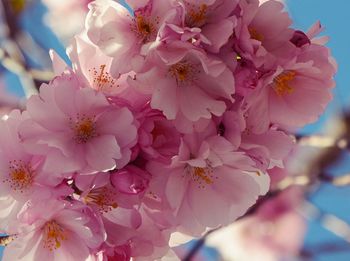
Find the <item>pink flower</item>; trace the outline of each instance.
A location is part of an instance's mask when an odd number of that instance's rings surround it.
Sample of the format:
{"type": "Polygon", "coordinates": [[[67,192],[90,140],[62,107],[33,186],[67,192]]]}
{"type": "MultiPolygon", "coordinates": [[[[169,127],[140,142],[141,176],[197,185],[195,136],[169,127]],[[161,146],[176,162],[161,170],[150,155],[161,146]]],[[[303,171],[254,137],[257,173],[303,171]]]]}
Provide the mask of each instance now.
{"type": "Polygon", "coordinates": [[[129,195],[142,195],[148,187],[149,180],[151,175],[144,170],[132,165],[129,165],[122,169],[112,173],[110,179],[113,186],[120,192],[129,195]]]}
{"type": "Polygon", "coordinates": [[[217,125],[217,131],[218,135],[222,136],[232,143],[231,144],[236,148],[240,148],[238,147],[241,145],[242,135],[242,134],[246,127],[246,123],[244,118],[243,113],[230,109],[232,110],[227,110],[223,115],[220,122],[217,125]]]}
{"type": "MultiPolygon", "coordinates": [[[[84,33],[76,36],[69,51],[69,55],[73,65],[73,70],[79,79],[80,85],[89,87],[101,92],[107,96],[112,103],[121,106],[127,106],[130,110],[135,111],[143,110],[144,106],[149,102],[150,95],[139,91],[134,86],[129,84],[129,82],[136,77],[134,72],[130,72],[125,74],[120,74],[114,77],[110,72],[113,58],[107,56],[95,45],[90,41],[84,33]]],[[[53,65],[57,64],[57,61],[53,60],[53,65]]]]}
{"type": "Polygon", "coordinates": [[[120,104],[123,100],[126,105],[134,109],[138,109],[139,106],[142,106],[149,101],[149,95],[140,92],[128,84],[129,78],[132,79],[136,76],[134,72],[112,76],[110,72],[112,64],[113,58],[105,55],[100,49],[89,40],[85,34],[81,34],[76,36],[70,49],[69,50],[69,55],[73,65],[73,69],[79,80],[82,86],[87,86],[103,93],[108,97],[117,99],[120,104]]]}
{"type": "Polygon", "coordinates": [[[128,238],[127,243],[123,243],[119,241],[108,242],[108,244],[104,244],[96,255],[99,261],[115,260],[118,261],[128,261],[132,256],[132,259],[138,261],[159,260],[166,254],[169,249],[168,243],[170,234],[170,230],[166,227],[162,227],[155,223],[153,219],[151,219],[145,211],[141,209],[142,223],[137,229],[133,230],[118,227],[112,223],[105,220],[105,227],[107,231],[111,231],[110,236],[116,238],[121,237],[128,238]]]}
{"type": "Polygon", "coordinates": [[[8,117],[7,121],[0,121],[0,128],[1,132],[0,143],[0,169],[1,189],[2,195],[10,195],[18,199],[25,199],[32,193],[41,177],[41,182],[46,180],[42,176],[48,173],[43,174],[42,167],[44,160],[44,156],[34,156],[27,152],[21,143],[18,133],[18,127],[27,117],[21,114],[18,110],[14,110],[8,117]]]}
{"type": "Polygon", "coordinates": [[[336,71],[336,65],[327,48],[323,46],[314,44],[307,44],[299,48],[299,54],[290,61],[282,66],[278,66],[275,70],[269,72],[261,75],[256,87],[245,97],[242,108],[245,113],[248,128],[255,133],[262,133],[267,131],[270,123],[279,125],[285,128],[292,128],[301,127],[309,123],[316,121],[332,98],[331,90],[334,86],[334,82],[333,78],[336,71]]]}
{"type": "Polygon", "coordinates": [[[29,226],[26,232],[21,233],[4,251],[4,260],[45,260],[62,261],[91,260],[92,256],[90,252],[94,249],[100,246],[104,239],[105,233],[101,223],[91,210],[83,206],[65,202],[53,201],[46,201],[26,209],[21,215],[21,224],[29,226]]]}
{"type": "Polygon", "coordinates": [[[174,158],[172,163],[169,167],[156,162],[152,162],[147,166],[152,175],[167,175],[167,179],[165,190],[166,196],[169,203],[177,220],[178,230],[191,235],[198,236],[205,231],[207,227],[211,228],[223,225],[227,225],[246,212],[249,207],[254,204],[258,196],[266,193],[269,186],[269,177],[258,170],[252,160],[242,152],[236,151],[232,144],[225,139],[219,136],[203,136],[192,134],[184,138],[180,147],[179,155],[174,158]]]}
{"type": "Polygon", "coordinates": [[[132,69],[131,65],[134,58],[148,48],[157,38],[158,32],[165,23],[176,18],[176,10],[171,6],[171,1],[165,0],[157,0],[143,1],[135,6],[134,17],[129,13],[127,9],[120,4],[110,0],[94,1],[90,6],[90,12],[87,19],[87,33],[91,41],[98,46],[105,54],[114,58],[111,71],[113,76],[117,76],[122,73],[127,73],[132,69]]]}
{"type": "Polygon", "coordinates": [[[252,60],[257,67],[264,65],[264,67],[268,67],[275,61],[287,61],[295,52],[295,47],[289,40],[293,37],[294,30],[290,29],[289,27],[292,23],[287,12],[283,12],[284,4],[277,1],[267,1],[259,6],[259,0],[248,1],[246,0],[241,0],[239,4],[241,12],[237,15],[241,16],[238,20],[238,24],[235,29],[235,33],[237,38],[237,49],[240,55],[250,60],[252,60]]]}
{"type": "Polygon", "coordinates": [[[256,161],[260,169],[264,170],[272,168],[276,166],[280,167],[284,167],[284,161],[288,156],[291,151],[294,147],[294,138],[288,136],[285,132],[281,131],[272,128],[265,132],[266,133],[258,134],[249,133],[248,129],[243,133],[242,138],[242,142],[240,148],[256,161]]]}
{"type": "MultiPolygon", "coordinates": [[[[260,87],[261,83],[260,79],[264,73],[263,73],[258,69],[254,66],[253,62],[245,59],[240,58],[236,63],[233,69],[234,71],[235,80],[236,86],[236,94],[241,95],[239,96],[245,97],[249,96],[254,90],[260,87]]],[[[236,60],[237,58],[236,57],[232,60],[236,60]]]]}
{"type": "Polygon", "coordinates": [[[0,229],[1,233],[10,235],[14,235],[18,233],[18,227],[17,216],[18,214],[21,210],[26,202],[27,201],[21,200],[17,200],[13,197],[10,195],[1,195],[0,198],[0,209],[1,207],[0,216],[0,229]]]}
{"type": "Polygon", "coordinates": [[[135,116],[140,124],[139,131],[138,135],[139,137],[138,145],[140,149],[140,155],[147,160],[154,159],[161,160],[170,163],[170,158],[177,153],[180,142],[180,134],[175,126],[176,124],[168,120],[164,117],[160,111],[151,109],[148,104],[147,107],[137,114],[135,116]]]}
{"type": "Polygon", "coordinates": [[[141,217],[139,213],[134,207],[140,204],[140,199],[138,195],[127,194],[115,187],[111,183],[111,174],[107,173],[98,173],[93,175],[78,175],[75,179],[76,185],[81,191],[80,195],[76,198],[92,208],[100,217],[106,230],[107,237],[106,242],[110,245],[119,246],[127,243],[134,234],[134,232],[141,224],[141,217]]]}
{"type": "MultiPolygon", "coordinates": [[[[192,42],[193,45],[203,47],[210,52],[218,53],[221,47],[228,42],[229,39],[233,32],[236,25],[236,19],[234,16],[230,16],[235,8],[238,1],[226,0],[208,0],[210,1],[204,0],[200,1],[184,0],[182,1],[178,0],[183,9],[182,20],[182,24],[178,26],[173,24],[168,25],[172,30],[181,36],[179,40],[192,42]]],[[[163,40],[169,40],[165,36],[163,40]]]]}
{"type": "Polygon", "coordinates": [[[96,255],[96,261],[129,261],[131,260],[130,251],[130,247],[129,245],[125,245],[116,247],[111,247],[106,244],[102,247],[102,248],[96,255]]]}
{"type": "Polygon", "coordinates": [[[10,113],[6,121],[0,120],[0,130],[1,134],[0,141],[0,207],[1,211],[0,226],[0,230],[12,234],[17,232],[17,216],[19,212],[29,199],[42,200],[51,198],[60,189],[57,185],[62,182],[62,178],[58,178],[42,169],[46,157],[33,155],[27,152],[22,144],[18,132],[18,126],[29,116],[16,110],[10,113]]]}
{"type": "Polygon", "coordinates": [[[110,105],[102,93],[98,93],[89,88],[79,89],[74,80],[74,75],[70,74],[58,77],[48,85],[41,86],[40,95],[31,97],[28,101],[27,109],[31,118],[23,122],[20,127],[20,134],[25,146],[35,154],[46,155],[46,160],[44,164],[44,169],[53,171],[66,172],[78,171],[88,173],[123,167],[130,159],[131,152],[130,148],[135,144],[137,132],[132,114],[128,109],[110,105]]]}
{"type": "Polygon", "coordinates": [[[140,211],[142,218],[142,224],[135,232],[134,237],[130,241],[130,245],[131,255],[135,261],[139,261],[158,260],[162,258],[169,250],[169,240],[172,229],[160,223],[155,222],[155,220],[151,217],[152,211],[141,207],[140,211]]]}
{"type": "Polygon", "coordinates": [[[220,116],[225,111],[226,105],[221,99],[233,100],[231,95],[234,93],[234,79],[232,74],[225,65],[219,60],[213,57],[209,57],[204,53],[197,49],[193,49],[190,44],[180,42],[176,42],[171,45],[163,45],[157,48],[160,57],[155,57],[149,61],[146,60],[146,67],[143,72],[137,74],[136,83],[140,88],[148,88],[152,94],[151,106],[152,108],[161,110],[168,120],[175,119],[178,117],[183,117],[193,122],[200,120],[201,118],[210,119],[212,114],[220,116]]]}
{"type": "Polygon", "coordinates": [[[283,126],[301,127],[306,124],[316,121],[321,114],[325,109],[332,97],[331,90],[335,85],[333,78],[336,71],[336,66],[327,48],[323,46],[312,44],[304,47],[294,62],[288,64],[277,70],[271,83],[266,87],[269,91],[269,113],[271,121],[279,124],[283,126]]]}
{"type": "Polygon", "coordinates": [[[206,242],[211,247],[215,247],[222,256],[227,260],[243,260],[260,261],[258,260],[275,261],[292,259],[298,256],[303,244],[306,227],[305,221],[301,216],[294,212],[289,212],[272,221],[262,220],[257,217],[249,217],[232,224],[228,227],[210,236],[206,242]]]}
{"type": "Polygon", "coordinates": [[[96,90],[100,91],[108,95],[114,95],[119,93],[123,91],[127,88],[126,79],[128,75],[125,75],[122,80],[120,77],[115,78],[109,74],[112,61],[112,58],[102,53],[100,49],[92,43],[87,38],[84,34],[76,36],[71,47],[69,51],[69,55],[72,61],[74,70],[82,82],[96,90]]]}
{"type": "Polygon", "coordinates": [[[245,120],[243,111],[233,109],[225,112],[217,128],[219,135],[224,137],[232,143],[237,148],[239,148],[244,151],[254,160],[261,170],[269,169],[275,166],[283,167],[284,163],[282,162],[286,159],[290,152],[294,147],[294,138],[283,131],[278,130],[275,125],[263,132],[255,133],[255,129],[247,122],[245,120]]]}
{"type": "Polygon", "coordinates": [[[212,247],[216,247],[226,260],[249,260],[256,261],[260,260],[275,261],[293,258],[297,256],[303,244],[306,227],[305,219],[298,214],[296,209],[301,199],[302,194],[299,189],[295,188],[283,192],[275,198],[264,203],[255,215],[243,219],[210,235],[207,241],[208,245],[212,247]]]}

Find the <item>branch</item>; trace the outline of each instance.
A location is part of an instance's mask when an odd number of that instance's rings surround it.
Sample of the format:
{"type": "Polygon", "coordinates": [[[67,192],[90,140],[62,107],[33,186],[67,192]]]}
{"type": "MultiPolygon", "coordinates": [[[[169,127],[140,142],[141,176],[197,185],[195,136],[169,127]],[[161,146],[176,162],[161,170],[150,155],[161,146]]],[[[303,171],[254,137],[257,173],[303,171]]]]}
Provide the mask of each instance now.
{"type": "Polygon", "coordinates": [[[323,243],[309,247],[309,249],[305,249],[305,248],[301,250],[300,257],[305,258],[311,260],[315,260],[315,257],[318,255],[333,253],[346,252],[350,252],[350,245],[346,243],[347,244],[342,244],[331,242],[327,242],[329,243],[323,243]]]}

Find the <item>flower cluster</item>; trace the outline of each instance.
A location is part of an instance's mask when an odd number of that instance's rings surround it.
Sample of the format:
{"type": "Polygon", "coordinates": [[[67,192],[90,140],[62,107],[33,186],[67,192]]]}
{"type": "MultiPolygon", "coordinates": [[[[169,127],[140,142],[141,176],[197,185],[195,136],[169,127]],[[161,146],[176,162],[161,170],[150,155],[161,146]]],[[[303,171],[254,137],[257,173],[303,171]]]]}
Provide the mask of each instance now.
{"type": "Polygon", "coordinates": [[[4,260],[60,260],[64,261],[93,260],[154,260],[175,257],[170,247],[178,242],[178,236],[199,237],[209,229],[230,224],[245,213],[257,200],[269,190],[269,172],[275,168],[283,168],[285,160],[295,143],[291,130],[316,120],[330,100],[336,66],[324,44],[326,38],[315,38],[321,29],[319,22],[306,33],[290,28],[291,21],[282,3],[272,0],[259,5],[259,0],[126,0],[133,12],[113,0],[98,0],[90,4],[84,33],[76,36],[68,50],[73,68],[68,67],[55,53],[51,53],[56,76],[50,83],[41,85],[40,94],[28,98],[26,111],[12,111],[0,125],[0,194],[0,228],[12,241],[4,251],[4,260]]]}

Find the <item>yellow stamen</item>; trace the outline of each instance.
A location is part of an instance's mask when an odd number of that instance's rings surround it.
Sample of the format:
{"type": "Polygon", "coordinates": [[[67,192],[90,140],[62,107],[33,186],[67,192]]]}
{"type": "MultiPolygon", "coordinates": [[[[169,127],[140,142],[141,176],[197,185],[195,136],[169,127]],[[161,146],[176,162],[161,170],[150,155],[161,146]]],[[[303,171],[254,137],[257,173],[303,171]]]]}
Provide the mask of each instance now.
{"type": "Polygon", "coordinates": [[[196,167],[194,167],[194,171],[193,171],[195,176],[202,179],[206,184],[212,184],[213,182],[213,181],[210,177],[210,176],[206,174],[207,170],[206,168],[196,167]]]}
{"type": "Polygon", "coordinates": [[[251,38],[261,42],[264,40],[264,36],[260,33],[254,28],[253,27],[249,27],[248,30],[250,34],[251,38]]]}
{"type": "Polygon", "coordinates": [[[273,83],[273,88],[277,94],[277,95],[282,96],[286,94],[290,94],[293,92],[293,88],[290,86],[290,82],[295,78],[296,74],[296,72],[294,71],[285,71],[283,72],[274,78],[273,83]]]}
{"type": "Polygon", "coordinates": [[[145,20],[143,16],[137,16],[136,19],[137,25],[140,33],[145,34],[143,35],[148,35],[152,33],[153,29],[153,28],[152,24],[149,23],[145,20]]]}
{"type": "Polygon", "coordinates": [[[106,213],[118,207],[118,205],[115,199],[116,199],[116,193],[111,189],[106,187],[102,187],[100,188],[94,189],[90,191],[88,195],[86,195],[83,200],[87,204],[94,205],[98,207],[100,211],[106,213]]]}
{"type": "Polygon", "coordinates": [[[61,247],[62,241],[67,240],[67,233],[63,227],[59,225],[56,221],[53,220],[46,223],[43,229],[44,233],[44,239],[43,237],[44,247],[51,251],[55,250],[61,247]]]}
{"type": "MultiPolygon", "coordinates": [[[[92,73],[93,81],[93,88],[94,88],[100,91],[108,91],[114,87],[116,83],[116,79],[112,77],[109,73],[105,71],[106,67],[106,65],[104,64],[100,66],[99,69],[94,68],[88,72],[92,73]]],[[[119,87],[119,85],[116,85],[116,87],[119,87]]]]}
{"type": "Polygon", "coordinates": [[[207,17],[208,6],[204,4],[202,4],[198,7],[192,6],[192,8],[190,8],[188,12],[188,16],[186,18],[186,24],[192,27],[200,27],[204,25],[206,21],[207,17]]]}
{"type": "MultiPolygon", "coordinates": [[[[82,143],[86,143],[93,138],[97,136],[96,127],[96,125],[94,121],[94,117],[86,117],[84,114],[81,118],[79,114],[76,121],[76,123],[72,126],[74,133],[74,138],[76,142],[80,144],[82,143]]],[[[72,119],[69,120],[72,121],[72,119]]]]}
{"type": "Polygon", "coordinates": [[[131,25],[131,30],[135,32],[136,34],[142,41],[144,43],[150,42],[156,38],[157,31],[157,27],[155,27],[159,24],[160,18],[158,17],[152,18],[154,17],[148,17],[145,15],[138,13],[139,14],[135,14],[134,22],[135,23],[131,25]]]}
{"type": "Polygon", "coordinates": [[[196,74],[200,72],[198,71],[196,71],[196,67],[190,63],[189,63],[185,61],[182,61],[173,65],[169,68],[169,73],[172,77],[176,79],[177,83],[180,84],[189,83],[195,80],[196,74]]]}
{"type": "Polygon", "coordinates": [[[214,183],[214,179],[218,179],[218,177],[214,176],[213,171],[213,170],[209,164],[207,167],[199,167],[187,166],[187,172],[186,170],[183,176],[184,178],[186,175],[187,174],[191,176],[192,181],[198,184],[198,188],[204,188],[208,185],[210,185],[214,183]]]}
{"type": "Polygon", "coordinates": [[[10,172],[8,178],[6,178],[3,182],[9,183],[10,186],[12,190],[22,192],[27,189],[33,184],[34,178],[34,172],[31,167],[30,163],[25,163],[20,160],[20,161],[15,160],[9,162],[9,170],[10,172]]]}

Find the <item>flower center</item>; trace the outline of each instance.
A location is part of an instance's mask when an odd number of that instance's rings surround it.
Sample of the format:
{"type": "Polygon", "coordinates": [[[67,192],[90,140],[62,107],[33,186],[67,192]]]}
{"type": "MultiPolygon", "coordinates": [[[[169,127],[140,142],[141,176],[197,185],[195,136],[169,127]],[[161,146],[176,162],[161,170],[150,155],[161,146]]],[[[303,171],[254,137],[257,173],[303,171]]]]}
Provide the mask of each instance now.
{"type": "Polygon", "coordinates": [[[208,6],[206,4],[202,4],[199,6],[191,5],[188,12],[185,20],[187,25],[191,27],[200,27],[204,25],[206,21],[207,17],[208,6]]]}
{"type": "Polygon", "coordinates": [[[273,83],[273,88],[275,92],[276,92],[278,96],[282,96],[286,94],[290,94],[293,92],[293,88],[289,85],[291,81],[295,78],[296,74],[296,72],[294,71],[285,71],[283,72],[274,78],[273,83]]]}
{"type": "Polygon", "coordinates": [[[9,183],[10,186],[12,190],[22,192],[33,184],[34,178],[34,172],[31,167],[30,164],[22,162],[21,160],[19,161],[15,160],[9,162],[9,168],[10,172],[8,177],[3,181],[9,183]]]}
{"type": "MultiPolygon", "coordinates": [[[[91,70],[90,68],[89,72],[92,74],[93,80],[93,88],[99,91],[108,91],[113,88],[116,83],[116,81],[109,73],[105,71],[106,67],[106,65],[104,64],[97,69],[95,67],[91,70]]],[[[119,87],[119,85],[116,86],[119,87]]]]}
{"type": "Polygon", "coordinates": [[[83,199],[83,200],[86,204],[95,205],[98,207],[101,213],[106,213],[118,207],[118,205],[115,199],[116,198],[116,194],[112,189],[104,187],[94,189],[89,192],[83,199]]]}
{"type": "Polygon", "coordinates": [[[143,16],[137,16],[136,19],[136,21],[139,32],[147,36],[148,35],[150,35],[154,29],[153,30],[153,25],[151,23],[147,22],[143,16]]]}
{"type": "Polygon", "coordinates": [[[214,183],[214,179],[216,179],[219,177],[214,176],[212,167],[210,165],[206,167],[199,167],[187,166],[187,172],[190,176],[192,180],[198,184],[198,188],[204,188],[207,186],[205,185],[210,185],[214,183]]]}
{"type": "Polygon", "coordinates": [[[169,68],[169,74],[174,78],[175,78],[178,84],[184,84],[190,82],[191,82],[196,79],[196,74],[200,72],[198,71],[196,71],[196,67],[192,64],[185,61],[182,61],[173,65],[169,68]]]}
{"type": "Polygon", "coordinates": [[[137,35],[137,37],[141,39],[143,43],[146,43],[151,41],[155,39],[157,30],[156,29],[155,24],[159,24],[159,17],[154,18],[156,19],[151,19],[148,17],[139,13],[140,14],[135,14],[135,18],[133,18],[134,22],[131,26],[132,31],[134,31],[137,35]]]}
{"type": "Polygon", "coordinates": [[[63,227],[59,225],[56,221],[53,220],[46,223],[43,229],[44,233],[44,239],[43,237],[44,243],[44,248],[46,248],[50,251],[56,250],[57,249],[61,247],[61,245],[62,241],[67,240],[67,233],[63,227]]]}
{"type": "Polygon", "coordinates": [[[94,120],[94,117],[88,117],[84,115],[82,117],[78,114],[77,120],[74,125],[72,123],[72,128],[74,132],[74,137],[75,141],[79,144],[86,143],[90,140],[98,135],[96,131],[96,124],[94,120]]]}
{"type": "Polygon", "coordinates": [[[252,27],[248,27],[248,30],[250,34],[251,38],[252,39],[262,42],[264,40],[264,36],[260,33],[254,28],[252,27]]]}

